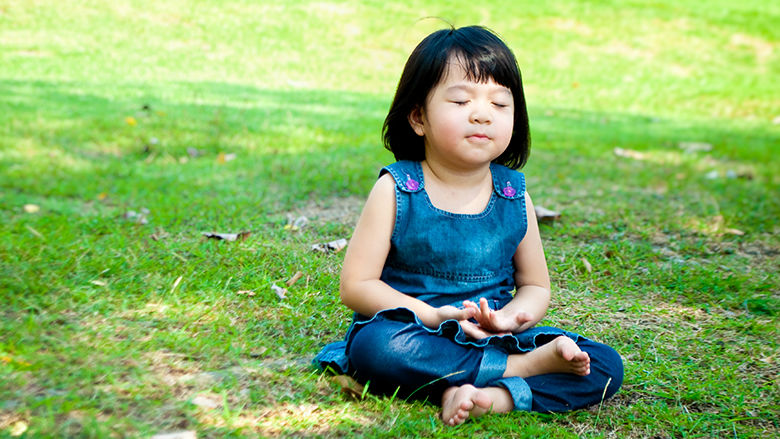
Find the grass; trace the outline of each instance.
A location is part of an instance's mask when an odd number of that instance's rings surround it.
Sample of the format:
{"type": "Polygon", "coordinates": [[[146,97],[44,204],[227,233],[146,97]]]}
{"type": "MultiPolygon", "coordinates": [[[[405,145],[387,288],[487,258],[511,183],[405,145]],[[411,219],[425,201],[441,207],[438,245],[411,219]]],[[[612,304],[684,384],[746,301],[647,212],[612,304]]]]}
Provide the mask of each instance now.
{"type": "Polygon", "coordinates": [[[0,2],[0,337],[0,436],[145,436],[188,429],[203,437],[262,436],[492,437],[773,437],[778,435],[778,232],[780,169],[774,156],[780,142],[777,86],[780,7],[768,2],[657,2],[509,4],[491,8],[458,0],[439,7],[425,2],[288,2],[283,5],[240,1],[80,2],[64,7],[52,1],[0,2]],[[349,236],[361,203],[380,167],[393,159],[380,145],[380,128],[405,59],[420,38],[442,24],[424,16],[441,16],[457,25],[485,24],[499,32],[516,52],[523,71],[534,142],[526,173],[536,204],[563,212],[562,219],[541,228],[556,292],[546,321],[613,345],[626,359],[626,381],[620,393],[597,408],[556,415],[520,413],[485,417],[456,428],[444,428],[433,405],[372,396],[356,401],[308,364],[323,343],[343,337],[351,313],[336,300],[341,255],[312,253],[310,245],[349,236]],[[252,232],[243,242],[208,241],[201,232],[252,232]],[[271,290],[300,270],[304,275],[281,301],[271,290]],[[301,231],[286,230],[288,216],[311,219],[301,231]],[[683,142],[707,142],[711,151],[685,152],[683,142]],[[148,208],[147,225],[125,217],[148,208]],[[615,147],[633,151],[633,159],[615,155],[615,147]]]}

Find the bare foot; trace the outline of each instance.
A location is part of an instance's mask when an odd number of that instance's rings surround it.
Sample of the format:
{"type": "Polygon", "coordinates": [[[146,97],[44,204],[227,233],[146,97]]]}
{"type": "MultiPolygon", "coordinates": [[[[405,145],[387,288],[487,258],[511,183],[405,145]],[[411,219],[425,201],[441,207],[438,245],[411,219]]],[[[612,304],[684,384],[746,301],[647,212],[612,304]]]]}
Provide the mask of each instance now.
{"type": "Polygon", "coordinates": [[[550,373],[569,373],[582,376],[590,374],[590,359],[587,353],[582,351],[573,340],[565,336],[560,336],[550,342],[541,346],[530,352],[523,354],[509,355],[507,362],[507,368],[503,376],[518,376],[523,378],[550,373]]]}
{"type": "Polygon", "coordinates": [[[480,416],[488,412],[493,404],[489,394],[482,389],[477,388],[470,384],[466,384],[459,387],[450,387],[443,393],[442,400],[442,419],[446,425],[458,425],[463,423],[467,418],[480,416]]]}

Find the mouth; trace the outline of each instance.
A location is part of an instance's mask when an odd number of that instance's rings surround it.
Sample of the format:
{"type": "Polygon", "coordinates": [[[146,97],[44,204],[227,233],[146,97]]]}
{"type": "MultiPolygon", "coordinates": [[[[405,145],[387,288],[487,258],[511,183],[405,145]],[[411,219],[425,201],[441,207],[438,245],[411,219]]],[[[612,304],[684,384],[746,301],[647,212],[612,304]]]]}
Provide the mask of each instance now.
{"type": "Polygon", "coordinates": [[[477,133],[466,136],[468,139],[478,141],[486,141],[491,139],[488,135],[481,133],[477,133]]]}

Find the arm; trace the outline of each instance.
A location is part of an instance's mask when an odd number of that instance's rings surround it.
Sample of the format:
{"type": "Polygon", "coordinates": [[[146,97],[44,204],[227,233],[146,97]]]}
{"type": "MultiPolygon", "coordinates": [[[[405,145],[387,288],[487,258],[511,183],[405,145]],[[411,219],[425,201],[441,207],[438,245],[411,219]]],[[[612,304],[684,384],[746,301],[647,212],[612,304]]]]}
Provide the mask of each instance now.
{"type": "Polygon", "coordinates": [[[550,284],[549,275],[534,208],[530,197],[526,192],[527,221],[528,225],[526,235],[518,246],[513,258],[513,262],[516,270],[514,277],[517,290],[515,296],[506,306],[499,310],[489,310],[486,299],[481,300],[479,305],[469,301],[465,306],[480,310],[476,317],[481,329],[486,330],[485,337],[491,333],[514,332],[521,332],[531,327],[540,321],[546,313],[550,302],[550,284]]]}
{"type": "Polygon", "coordinates": [[[379,279],[390,249],[390,241],[394,225],[396,204],[395,197],[395,183],[391,175],[385,173],[377,182],[369,195],[346,252],[340,282],[340,295],[342,303],[358,313],[368,316],[372,316],[381,310],[399,307],[406,307],[413,311],[426,326],[434,328],[445,320],[452,319],[461,320],[471,318],[476,312],[472,309],[460,309],[450,306],[435,308],[422,301],[397,291],[379,279]]]}

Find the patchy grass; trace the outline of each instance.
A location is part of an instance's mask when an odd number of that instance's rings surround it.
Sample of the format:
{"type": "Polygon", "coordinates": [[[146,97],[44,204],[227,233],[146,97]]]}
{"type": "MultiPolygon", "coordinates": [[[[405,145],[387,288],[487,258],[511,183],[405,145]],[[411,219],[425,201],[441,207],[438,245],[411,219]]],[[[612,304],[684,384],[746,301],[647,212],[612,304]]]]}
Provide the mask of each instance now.
{"type": "Polygon", "coordinates": [[[778,6],[765,2],[642,2],[620,5],[561,2],[493,8],[459,0],[443,7],[402,2],[289,2],[282,5],[168,0],[149,4],[86,1],[64,8],[49,1],[0,2],[0,302],[0,436],[148,436],[163,432],[193,430],[201,437],[255,436],[498,437],[770,437],[778,436],[778,297],[780,169],[774,156],[780,139],[773,72],[778,71],[778,6]],[[341,254],[312,253],[311,244],[347,237],[379,168],[393,158],[379,146],[381,124],[406,57],[420,38],[442,24],[423,16],[442,16],[457,25],[480,23],[497,30],[515,50],[523,69],[535,145],[526,172],[535,203],[564,213],[559,221],[541,227],[555,291],[547,321],[612,345],[626,358],[626,381],[620,393],[599,407],[557,415],[521,413],[486,416],[456,428],[443,427],[432,404],[371,396],[356,401],[308,364],[323,343],[343,337],[351,313],[336,300],[341,254]],[[205,239],[202,232],[252,232],[245,240],[230,242],[205,239]],[[299,271],[305,274],[281,301],[272,290],[299,271]],[[305,215],[311,222],[298,232],[285,228],[289,218],[305,215]],[[147,209],[145,225],[126,216],[147,209]],[[706,143],[704,150],[690,150],[689,142],[706,143]]]}

